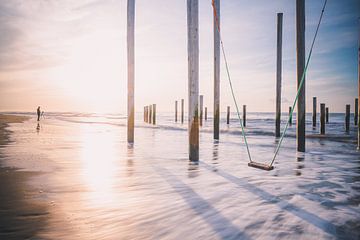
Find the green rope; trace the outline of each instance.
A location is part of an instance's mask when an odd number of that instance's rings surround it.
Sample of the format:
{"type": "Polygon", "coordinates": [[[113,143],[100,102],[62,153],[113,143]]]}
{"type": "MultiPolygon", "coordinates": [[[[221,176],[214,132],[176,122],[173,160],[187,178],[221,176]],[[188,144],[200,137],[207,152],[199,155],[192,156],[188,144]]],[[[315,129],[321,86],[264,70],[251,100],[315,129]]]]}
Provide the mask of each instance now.
{"type": "Polygon", "coordinates": [[[234,92],[230,75],[229,70],[228,64],[226,56],[223,42],[221,36],[220,32],[220,28],[218,20],[216,7],[215,6],[213,1],[212,4],[214,12],[214,16],[217,28],[216,26],[216,28],[219,35],[219,39],[221,44],[221,47],[223,55],[227,73],[229,83],[232,95],[232,97],[234,101],[237,113],[242,131],[242,135],[245,143],[248,155],[250,162],[252,162],[251,156],[244,128],[243,124],[241,120],[240,114],[237,102],[235,96],[234,92]]]}
{"type": "Polygon", "coordinates": [[[281,137],[278,144],[272,160],[269,166],[272,166],[275,160],[280,148],[284,137],[289,125],[290,119],[292,117],[294,110],[296,104],[299,96],[300,92],[305,80],[305,76],[308,68],[309,63],[311,58],[314,45],[318,32],[322,19],[323,15],[327,2],[327,0],[325,0],[322,10],[314,36],[312,43],[307,60],[301,79],[295,99],[293,103],[291,111],[289,115],[289,118],[287,122],[281,137]]]}

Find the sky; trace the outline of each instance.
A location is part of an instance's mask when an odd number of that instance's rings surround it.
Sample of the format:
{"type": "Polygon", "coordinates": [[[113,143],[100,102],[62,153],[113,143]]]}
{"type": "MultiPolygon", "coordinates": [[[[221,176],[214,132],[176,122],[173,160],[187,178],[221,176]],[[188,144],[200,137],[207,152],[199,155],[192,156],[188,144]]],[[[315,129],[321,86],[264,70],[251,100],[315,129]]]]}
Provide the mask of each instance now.
{"type": "MultiPolygon", "coordinates": [[[[127,106],[126,6],[126,0],[0,0],[0,111],[34,111],[39,104],[44,111],[117,112],[126,112],[127,106]]],[[[283,11],[283,60],[282,83],[282,111],[286,112],[294,99],[296,91],[295,0],[221,0],[221,31],[237,101],[240,105],[247,104],[247,111],[273,112],[275,108],[276,64],[276,14],[283,11]]],[[[186,0],[136,0],[135,15],[135,111],[143,111],[143,106],[156,103],[158,111],[174,111],[174,101],[184,98],[186,105],[188,96],[186,0]]],[[[306,111],[311,111],[313,95],[318,98],[318,104],[325,102],[332,112],[344,112],[346,104],[354,105],[354,99],[357,95],[358,67],[358,55],[360,0],[328,0],[306,79],[306,111]]],[[[199,0],[200,75],[199,84],[200,94],[204,94],[204,104],[211,112],[213,104],[213,25],[211,0],[199,0]]],[[[306,0],[306,54],[309,50],[324,0],[306,0]]],[[[234,107],[223,60],[221,58],[221,111],[226,111],[226,106],[234,107]]]]}

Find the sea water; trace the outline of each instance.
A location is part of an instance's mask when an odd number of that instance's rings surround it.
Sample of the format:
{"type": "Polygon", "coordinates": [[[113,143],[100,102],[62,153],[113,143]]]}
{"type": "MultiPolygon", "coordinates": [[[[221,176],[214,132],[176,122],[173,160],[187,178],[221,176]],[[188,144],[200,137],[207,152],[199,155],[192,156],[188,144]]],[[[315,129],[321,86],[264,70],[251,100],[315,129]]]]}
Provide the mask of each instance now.
{"type": "MultiPolygon", "coordinates": [[[[311,115],[307,115],[307,133],[306,154],[296,153],[296,116],[287,132],[272,171],[264,171],[246,166],[249,160],[238,119],[234,113],[228,126],[225,117],[221,119],[220,141],[214,141],[212,129],[213,123],[210,113],[207,121],[203,120],[203,125],[200,129],[200,161],[196,163],[189,162],[187,122],[174,122],[174,113],[157,113],[156,125],[144,123],[142,113],[137,113],[135,127],[135,144],[127,145],[126,115],[117,114],[61,113],[47,113],[38,125],[35,116],[29,113],[22,113],[32,118],[24,123],[10,125],[12,143],[0,149],[3,156],[2,165],[34,173],[27,181],[27,186],[32,191],[28,200],[44,204],[47,216],[41,228],[36,229],[35,237],[47,239],[360,239],[360,156],[354,140],[356,132],[352,116],[350,134],[344,132],[344,114],[330,114],[330,121],[326,126],[327,138],[318,138],[319,122],[316,128],[312,128],[311,115]]],[[[257,162],[270,163],[278,142],[274,136],[274,113],[248,113],[245,130],[252,159],[257,162]]],[[[282,130],[287,120],[287,114],[283,114],[282,130]]]]}

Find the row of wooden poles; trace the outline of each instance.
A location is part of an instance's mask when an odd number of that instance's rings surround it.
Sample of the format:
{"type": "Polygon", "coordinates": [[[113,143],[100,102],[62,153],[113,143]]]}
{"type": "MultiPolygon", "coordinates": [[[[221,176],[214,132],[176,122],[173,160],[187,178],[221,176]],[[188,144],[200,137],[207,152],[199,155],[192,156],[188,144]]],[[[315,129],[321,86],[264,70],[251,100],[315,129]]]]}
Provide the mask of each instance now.
{"type": "MultiPolygon", "coordinates": [[[[199,100],[199,0],[187,0],[187,39],[188,61],[188,117],[189,151],[189,159],[195,162],[199,160],[199,100]]],[[[297,63],[296,70],[297,85],[299,92],[296,113],[296,138],[297,150],[301,152],[305,152],[305,117],[306,113],[305,102],[305,78],[303,85],[299,88],[305,68],[305,0],[296,0],[296,55],[297,63]]],[[[135,70],[134,61],[134,37],[135,15],[135,0],[127,0],[127,48],[128,70],[128,130],[127,134],[129,143],[134,143],[134,74],[135,70]]],[[[215,140],[219,140],[220,106],[220,0],[213,0],[214,12],[213,11],[214,54],[213,62],[214,64],[214,83],[213,136],[215,140]]],[[[283,13],[277,13],[277,53],[276,76],[276,137],[280,137],[281,101],[282,55],[282,31],[283,13]]],[[[360,129],[358,126],[358,148],[360,145],[360,129]]],[[[360,94],[360,70],[358,77],[359,84],[358,85],[360,94]]],[[[360,56],[359,58],[359,68],[360,69],[360,56]]]]}
{"type": "Polygon", "coordinates": [[[144,122],[149,123],[155,125],[156,125],[156,104],[152,104],[148,106],[144,106],[144,111],[143,118],[144,122]]]}

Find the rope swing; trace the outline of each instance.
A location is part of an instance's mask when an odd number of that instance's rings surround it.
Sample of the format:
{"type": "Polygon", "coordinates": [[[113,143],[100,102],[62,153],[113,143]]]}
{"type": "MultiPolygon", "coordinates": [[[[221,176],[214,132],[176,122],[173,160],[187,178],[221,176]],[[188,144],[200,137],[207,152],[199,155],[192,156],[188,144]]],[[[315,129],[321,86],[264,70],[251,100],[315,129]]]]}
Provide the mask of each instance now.
{"type": "Polygon", "coordinates": [[[212,4],[217,31],[219,35],[220,42],[226,68],[226,70],[233,100],[234,101],[238,117],[242,131],[242,135],[245,143],[248,155],[249,161],[248,166],[249,166],[265,170],[272,170],[274,162],[277,156],[289,125],[290,119],[293,114],[294,109],[298,99],[300,92],[305,80],[305,76],[308,69],[308,66],[311,58],[314,45],[322,19],[327,2],[327,0],[325,0],[321,13],[317,26],[316,31],[314,35],[309,53],[306,63],[297,92],[296,96],[292,105],[292,108],[287,122],[283,131],[280,139],[276,149],[274,155],[270,164],[265,164],[252,161],[252,160],[246,136],[243,125],[241,119],[240,114],[234,92],[230,75],[228,64],[222,39],[220,31],[220,25],[218,19],[217,12],[214,0],[212,0],[212,4]]]}

